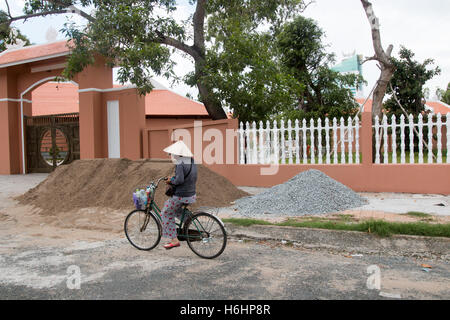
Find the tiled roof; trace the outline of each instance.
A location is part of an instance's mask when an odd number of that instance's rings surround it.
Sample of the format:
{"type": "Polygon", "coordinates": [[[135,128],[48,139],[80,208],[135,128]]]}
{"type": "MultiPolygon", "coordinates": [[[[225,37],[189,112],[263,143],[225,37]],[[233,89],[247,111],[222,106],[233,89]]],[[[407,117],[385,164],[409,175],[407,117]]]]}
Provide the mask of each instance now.
{"type": "MultiPolygon", "coordinates": [[[[71,83],[65,83],[47,82],[32,92],[33,110],[33,115],[42,115],[64,113],[78,112],[78,87],[71,83]]],[[[154,90],[145,97],[146,110],[146,114],[152,116],[209,116],[203,104],[189,99],[171,91],[160,85],[156,85],[154,90]]],[[[120,87],[120,85],[116,85],[113,87],[120,87]]]]}
{"type": "Polygon", "coordinates": [[[49,43],[29,46],[17,49],[11,49],[0,53],[0,68],[3,68],[9,66],[48,59],[54,57],[64,56],[69,54],[70,50],[67,46],[67,40],[62,40],[64,41],[60,41],[49,43]]]}
{"type": "Polygon", "coordinates": [[[443,115],[445,115],[448,113],[450,113],[450,106],[440,101],[427,101],[426,104],[426,106],[433,110],[433,113],[437,114],[439,113],[443,115]]]}
{"type": "MultiPolygon", "coordinates": [[[[425,104],[428,109],[432,110],[432,112],[436,114],[440,113],[443,115],[447,115],[445,114],[450,113],[450,106],[440,101],[427,101],[425,104]]],[[[365,112],[366,111],[371,111],[372,109],[372,99],[368,99],[364,107],[365,112]]],[[[366,99],[362,98],[357,98],[356,100],[358,104],[362,105],[366,99]]]]}
{"type": "Polygon", "coordinates": [[[154,115],[163,116],[168,115],[172,116],[181,115],[187,116],[185,115],[202,115],[207,116],[208,114],[204,105],[198,102],[194,101],[182,96],[175,93],[169,90],[154,90],[146,96],[146,115],[154,115]]]}

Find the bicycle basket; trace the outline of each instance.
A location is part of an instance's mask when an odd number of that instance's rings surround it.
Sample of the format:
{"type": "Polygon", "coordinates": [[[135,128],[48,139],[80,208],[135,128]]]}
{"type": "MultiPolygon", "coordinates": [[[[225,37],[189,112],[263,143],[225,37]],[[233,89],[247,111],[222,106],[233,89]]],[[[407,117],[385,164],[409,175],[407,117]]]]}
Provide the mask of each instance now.
{"type": "Polygon", "coordinates": [[[147,194],[146,196],[145,192],[141,192],[141,190],[136,190],[136,192],[134,192],[132,197],[134,205],[135,205],[136,209],[140,210],[144,210],[146,208],[147,200],[147,194]]]}

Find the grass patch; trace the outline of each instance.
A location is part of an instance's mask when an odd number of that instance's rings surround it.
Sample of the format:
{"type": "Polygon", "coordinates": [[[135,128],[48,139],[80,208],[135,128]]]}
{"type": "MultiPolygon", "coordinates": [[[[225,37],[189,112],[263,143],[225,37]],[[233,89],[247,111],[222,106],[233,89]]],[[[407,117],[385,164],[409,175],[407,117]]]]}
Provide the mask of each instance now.
{"type": "Polygon", "coordinates": [[[275,224],[262,220],[251,219],[241,218],[232,218],[228,219],[223,219],[221,220],[225,223],[226,222],[231,223],[237,225],[246,227],[254,225],[273,225],[275,224]]]}
{"type": "Polygon", "coordinates": [[[413,211],[411,212],[407,212],[406,215],[416,217],[423,218],[427,218],[431,217],[431,215],[426,213],[421,212],[417,212],[413,211]]]}
{"type": "Polygon", "coordinates": [[[229,219],[223,219],[223,222],[230,223],[241,226],[264,225],[285,226],[307,228],[313,228],[335,230],[353,231],[366,232],[376,234],[382,237],[388,237],[395,234],[408,235],[428,236],[433,237],[450,237],[450,224],[431,224],[423,222],[411,223],[388,222],[380,220],[372,220],[356,223],[349,223],[346,221],[312,220],[306,221],[295,221],[291,219],[281,223],[271,223],[263,220],[247,219],[239,219],[231,218],[229,219]]]}

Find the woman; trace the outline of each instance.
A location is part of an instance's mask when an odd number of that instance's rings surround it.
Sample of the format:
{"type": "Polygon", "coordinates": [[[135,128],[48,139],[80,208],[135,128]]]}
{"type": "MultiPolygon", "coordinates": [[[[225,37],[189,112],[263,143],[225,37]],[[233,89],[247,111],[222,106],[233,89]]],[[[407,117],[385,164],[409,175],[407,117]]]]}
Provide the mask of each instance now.
{"type": "Polygon", "coordinates": [[[163,223],[163,230],[162,237],[172,240],[163,247],[167,249],[170,249],[181,246],[177,236],[177,228],[174,217],[181,218],[183,204],[190,204],[196,201],[197,166],[194,162],[192,153],[182,140],[163,150],[171,155],[172,161],[176,164],[175,171],[175,175],[167,181],[175,187],[174,195],[165,202],[161,215],[163,223]]]}

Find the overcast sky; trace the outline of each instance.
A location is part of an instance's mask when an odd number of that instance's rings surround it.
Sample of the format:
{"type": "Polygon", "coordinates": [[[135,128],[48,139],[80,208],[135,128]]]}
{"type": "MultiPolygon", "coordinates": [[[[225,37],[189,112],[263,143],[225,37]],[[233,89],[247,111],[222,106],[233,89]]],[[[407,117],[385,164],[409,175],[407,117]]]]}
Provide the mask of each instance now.
{"type": "MultiPolygon", "coordinates": [[[[415,59],[421,62],[428,58],[435,59],[435,64],[442,69],[441,75],[427,82],[426,87],[430,88],[432,98],[437,87],[445,88],[450,80],[450,38],[449,34],[450,26],[450,0],[372,0],[374,11],[380,21],[382,47],[387,48],[389,44],[394,45],[393,56],[397,56],[401,45],[405,46],[416,54],[415,59]]],[[[317,0],[308,7],[303,15],[315,19],[326,34],[325,42],[329,45],[328,51],[336,53],[338,63],[344,53],[352,53],[361,54],[366,57],[374,55],[371,38],[370,27],[360,1],[356,0],[317,0]]],[[[13,25],[18,28],[35,44],[46,43],[46,32],[50,26],[57,30],[61,29],[67,18],[62,16],[41,18],[32,18],[25,23],[19,22],[13,25]]],[[[374,62],[367,62],[363,67],[363,75],[368,84],[364,89],[364,95],[369,94],[379,76],[379,70],[374,62]]],[[[182,57],[177,57],[178,65],[175,71],[181,76],[193,69],[190,63],[183,61],[182,57]]],[[[194,10],[188,6],[188,0],[179,0],[180,6],[177,17],[186,18],[194,10]]],[[[9,0],[14,15],[21,14],[24,0],[9,0]]],[[[196,97],[197,91],[181,84],[171,89],[183,95],[189,92],[196,97]]],[[[156,79],[165,85],[170,87],[170,81],[163,78],[156,79]]],[[[6,9],[5,0],[0,0],[0,9],[6,9]]],[[[81,21],[77,15],[70,19],[81,21]]],[[[58,39],[64,39],[63,35],[59,34],[58,39]]]]}

